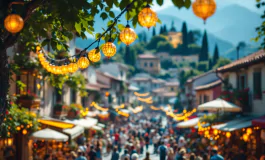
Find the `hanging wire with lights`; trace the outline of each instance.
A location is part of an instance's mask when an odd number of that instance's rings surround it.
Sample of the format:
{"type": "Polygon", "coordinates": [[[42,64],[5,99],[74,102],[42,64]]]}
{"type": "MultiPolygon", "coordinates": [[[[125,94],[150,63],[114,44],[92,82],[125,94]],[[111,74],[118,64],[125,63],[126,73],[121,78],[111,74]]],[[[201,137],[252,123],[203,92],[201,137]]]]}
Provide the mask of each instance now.
{"type": "MultiPolygon", "coordinates": [[[[88,67],[90,63],[97,62],[99,61],[101,57],[99,49],[99,45],[100,39],[106,35],[108,33],[110,33],[110,37],[109,41],[102,46],[102,52],[108,59],[116,54],[116,47],[114,43],[113,42],[111,35],[111,31],[122,15],[131,7],[133,3],[137,1],[138,0],[134,0],[129,4],[122,10],[120,14],[115,17],[112,24],[101,34],[99,36],[97,39],[81,51],[80,52],[79,54],[67,57],[60,59],[54,59],[52,58],[39,47],[37,48],[36,49],[40,62],[45,69],[49,72],[53,73],[54,74],[61,74],[72,73],[76,71],[80,68],[80,69],[84,69],[88,67]],[[97,41],[98,43],[98,47],[94,49],[87,53],[86,50],[96,43],[97,41]]],[[[137,37],[135,32],[129,25],[129,21],[127,21],[127,24],[125,28],[121,31],[119,36],[120,40],[128,46],[129,45],[135,41],[136,37],[137,37]]],[[[140,17],[146,20],[146,23],[150,18],[150,14],[142,14],[147,12],[145,10],[149,12],[148,8],[144,8],[140,13],[141,13],[140,17]]],[[[148,28],[154,25],[154,23],[151,24],[151,20],[148,26],[147,25],[148,28]]],[[[152,12],[151,17],[153,17],[152,15],[156,15],[153,11],[152,12]]],[[[156,19],[155,24],[157,21],[156,19]]]]}

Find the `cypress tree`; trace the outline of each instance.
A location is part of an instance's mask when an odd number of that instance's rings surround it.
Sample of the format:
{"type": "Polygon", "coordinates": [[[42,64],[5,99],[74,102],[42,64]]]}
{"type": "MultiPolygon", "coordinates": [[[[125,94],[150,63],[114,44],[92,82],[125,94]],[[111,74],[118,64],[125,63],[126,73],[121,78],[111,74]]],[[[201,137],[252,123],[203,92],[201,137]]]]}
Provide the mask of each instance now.
{"type": "Polygon", "coordinates": [[[204,33],[202,43],[201,51],[199,55],[199,61],[208,61],[209,57],[208,52],[208,42],[207,33],[205,29],[204,33]]]}
{"type": "Polygon", "coordinates": [[[212,59],[213,63],[213,67],[216,63],[217,64],[219,57],[219,51],[218,46],[216,43],[214,51],[213,60],[212,59]]]}
{"type": "Polygon", "coordinates": [[[166,34],[168,33],[166,25],[164,25],[163,34],[167,35],[166,34]]]}
{"type": "Polygon", "coordinates": [[[136,51],[134,51],[129,55],[131,55],[130,58],[130,65],[135,66],[136,65],[136,61],[137,55],[136,51]]]}
{"type": "Polygon", "coordinates": [[[160,34],[161,36],[164,32],[164,29],[162,25],[161,25],[160,30],[160,34]]]}
{"type": "Polygon", "coordinates": [[[213,64],[211,58],[209,58],[208,65],[208,70],[211,70],[213,68],[213,64]]]}
{"type": "Polygon", "coordinates": [[[177,31],[174,25],[174,21],[172,21],[171,26],[171,27],[170,31],[173,32],[177,32],[177,31]]]}
{"type": "Polygon", "coordinates": [[[189,31],[188,36],[188,44],[192,44],[195,43],[193,31],[189,31]]]}
{"type": "Polygon", "coordinates": [[[153,27],[152,36],[156,36],[156,31],[155,27],[153,27]]]}
{"type": "Polygon", "coordinates": [[[182,31],[182,43],[183,53],[188,53],[188,32],[186,22],[183,22],[182,28],[181,33],[182,31]]]}
{"type": "Polygon", "coordinates": [[[147,40],[147,36],[146,32],[143,32],[143,42],[145,42],[146,44],[147,40]]]}

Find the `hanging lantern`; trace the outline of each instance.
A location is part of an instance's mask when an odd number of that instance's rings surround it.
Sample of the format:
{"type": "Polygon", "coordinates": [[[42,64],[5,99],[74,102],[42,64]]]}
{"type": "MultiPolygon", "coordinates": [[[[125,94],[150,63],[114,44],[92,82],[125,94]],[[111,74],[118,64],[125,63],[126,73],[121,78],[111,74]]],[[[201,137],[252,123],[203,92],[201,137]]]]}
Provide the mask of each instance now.
{"type": "Polygon", "coordinates": [[[155,12],[151,9],[149,5],[147,5],[138,15],[138,20],[141,26],[146,27],[149,29],[150,27],[155,26],[158,19],[156,12],[155,12]]]}
{"type": "Polygon", "coordinates": [[[243,137],[243,139],[246,143],[248,140],[248,134],[244,134],[243,137]]]}
{"type": "Polygon", "coordinates": [[[216,129],[215,128],[213,132],[215,136],[216,135],[218,134],[218,130],[216,129]]]}
{"type": "Polygon", "coordinates": [[[82,57],[80,57],[80,58],[77,63],[78,63],[78,67],[82,69],[84,69],[88,67],[89,65],[89,60],[84,56],[82,57]]]}
{"type": "Polygon", "coordinates": [[[74,71],[73,67],[73,63],[71,63],[67,65],[67,68],[68,72],[73,73],[74,71]]]}
{"type": "Polygon", "coordinates": [[[195,15],[203,19],[204,21],[205,24],[207,19],[208,18],[214,14],[216,10],[216,5],[215,0],[196,0],[192,5],[193,11],[195,15]]]}
{"type": "Polygon", "coordinates": [[[111,42],[111,39],[110,41],[104,44],[102,48],[102,51],[104,55],[108,58],[113,57],[116,53],[116,48],[115,44],[111,42]]]}
{"type": "MultiPolygon", "coordinates": [[[[95,62],[96,62],[100,61],[101,57],[100,51],[98,47],[96,47],[96,48],[92,50],[88,53],[88,57],[90,61],[95,62]]],[[[116,47],[115,48],[116,50],[116,47]]]]}
{"type": "Polygon", "coordinates": [[[226,137],[229,138],[231,137],[231,133],[230,132],[226,132],[226,137]]]}
{"type": "Polygon", "coordinates": [[[17,14],[11,14],[7,16],[4,21],[4,25],[7,31],[13,34],[15,34],[19,32],[23,29],[24,23],[24,22],[21,16],[17,14]]]}
{"type": "Polygon", "coordinates": [[[129,27],[131,26],[127,25],[126,26],[122,31],[121,30],[120,37],[119,35],[121,41],[127,45],[127,46],[134,42],[136,38],[136,34],[134,30],[129,27]]]}
{"type": "Polygon", "coordinates": [[[26,135],[27,134],[27,130],[25,129],[23,129],[22,132],[23,135],[26,135]]]}
{"type": "Polygon", "coordinates": [[[50,72],[51,72],[51,65],[49,63],[46,68],[47,71],[50,72]]]}
{"type": "Polygon", "coordinates": [[[246,132],[247,132],[248,135],[252,134],[252,129],[251,128],[247,128],[246,132]]]}

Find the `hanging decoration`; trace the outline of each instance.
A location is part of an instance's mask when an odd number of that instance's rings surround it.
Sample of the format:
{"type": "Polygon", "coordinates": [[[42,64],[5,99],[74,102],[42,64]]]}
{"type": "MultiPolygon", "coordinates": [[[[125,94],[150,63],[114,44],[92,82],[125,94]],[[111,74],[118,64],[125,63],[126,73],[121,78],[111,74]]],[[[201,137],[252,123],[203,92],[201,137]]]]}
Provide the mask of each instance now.
{"type": "MultiPolygon", "coordinates": [[[[90,62],[96,62],[100,61],[101,56],[100,54],[99,45],[100,39],[105,37],[104,36],[109,32],[110,32],[110,40],[106,43],[103,45],[102,50],[103,54],[108,58],[113,57],[116,53],[116,47],[113,42],[111,38],[111,32],[115,25],[118,21],[121,16],[128,10],[132,4],[138,0],[134,0],[129,4],[122,10],[120,14],[115,17],[112,24],[108,25],[109,26],[103,33],[99,35],[95,41],[85,48],[78,54],[68,57],[66,57],[62,59],[54,59],[50,57],[42,50],[40,46],[36,46],[36,51],[38,55],[39,60],[41,64],[47,71],[52,73],[55,74],[62,74],[73,73],[79,69],[77,68],[83,69],[87,68],[89,66],[90,62]],[[98,46],[94,49],[87,53],[86,52],[90,47],[96,43],[97,42],[98,42],[98,46]]],[[[134,42],[136,38],[136,34],[134,30],[130,28],[128,20],[126,26],[121,32],[119,36],[122,42],[126,44],[127,46],[133,42],[134,42]]],[[[146,14],[141,16],[148,17],[144,19],[148,20],[150,16],[150,14],[145,13],[146,11],[143,11],[143,12],[146,14]]],[[[150,17],[153,17],[153,13],[152,16],[150,17]]],[[[150,26],[150,21],[149,24],[150,26]]]]}
{"type": "Polygon", "coordinates": [[[140,97],[145,97],[149,95],[149,92],[143,93],[134,92],[134,95],[140,97]]]}
{"type": "Polygon", "coordinates": [[[24,23],[24,22],[21,16],[17,14],[11,14],[7,16],[4,21],[4,25],[7,31],[13,34],[15,34],[19,32],[23,29],[24,23]]]}
{"type": "Polygon", "coordinates": [[[103,45],[102,50],[103,54],[108,58],[109,58],[113,57],[116,53],[116,47],[114,43],[113,44],[111,40],[109,41],[103,45]]]}
{"type": "Polygon", "coordinates": [[[216,10],[216,5],[215,0],[195,0],[195,2],[193,2],[192,7],[194,14],[199,17],[203,19],[204,23],[206,23],[207,18],[208,18],[214,14],[216,10]]]}
{"type": "Polygon", "coordinates": [[[136,37],[136,35],[135,31],[131,28],[130,27],[128,23],[125,28],[121,31],[120,36],[120,40],[128,46],[135,41],[136,37]]]}
{"type": "Polygon", "coordinates": [[[98,47],[96,47],[96,48],[92,50],[88,53],[88,57],[90,61],[95,63],[100,61],[101,57],[100,51],[98,47]]]}
{"type": "Polygon", "coordinates": [[[158,18],[156,12],[153,11],[150,7],[150,5],[147,5],[138,15],[138,20],[141,26],[146,27],[149,29],[151,27],[155,26],[157,21],[158,21],[158,18]]]}

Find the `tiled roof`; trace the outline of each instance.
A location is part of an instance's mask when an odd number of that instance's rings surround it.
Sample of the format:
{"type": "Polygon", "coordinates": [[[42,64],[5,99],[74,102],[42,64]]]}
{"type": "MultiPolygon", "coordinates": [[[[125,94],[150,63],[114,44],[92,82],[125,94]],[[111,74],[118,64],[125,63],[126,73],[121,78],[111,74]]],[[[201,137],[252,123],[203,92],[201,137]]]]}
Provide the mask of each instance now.
{"type": "Polygon", "coordinates": [[[179,82],[168,82],[164,85],[169,86],[179,86],[179,82]]]}
{"type": "Polygon", "coordinates": [[[96,73],[100,74],[111,79],[119,81],[123,81],[122,80],[106,72],[102,72],[98,70],[96,70],[96,73]]]}
{"type": "Polygon", "coordinates": [[[197,79],[207,75],[214,72],[215,71],[211,70],[209,71],[204,73],[197,76],[191,78],[187,80],[187,83],[190,83],[197,79]]]}
{"type": "Polygon", "coordinates": [[[94,91],[99,91],[100,89],[100,87],[90,84],[87,84],[86,87],[86,89],[94,91]]]}
{"type": "Polygon", "coordinates": [[[156,83],[157,84],[166,82],[164,80],[160,79],[152,79],[152,83],[156,83]]]}
{"type": "Polygon", "coordinates": [[[176,97],[177,93],[176,95],[176,92],[165,92],[163,93],[159,96],[166,97],[176,97]]]}
{"type": "Polygon", "coordinates": [[[144,77],[136,77],[131,80],[133,81],[146,81],[150,80],[150,78],[144,77]]]}
{"type": "Polygon", "coordinates": [[[166,91],[166,88],[158,88],[156,89],[155,89],[151,92],[158,93],[162,93],[166,91]]]}
{"type": "Polygon", "coordinates": [[[157,57],[152,54],[142,54],[138,56],[138,58],[145,59],[159,59],[157,57]]]}
{"type": "Polygon", "coordinates": [[[217,69],[217,72],[224,72],[238,69],[244,67],[246,67],[250,65],[260,63],[265,61],[265,54],[264,50],[259,50],[259,51],[245,57],[235,61],[229,64],[224,66],[217,69]]]}
{"type": "Polygon", "coordinates": [[[221,80],[219,80],[206,84],[202,85],[195,88],[196,91],[203,90],[205,90],[213,88],[219,85],[221,85],[222,81],[221,83],[221,80]]]}

